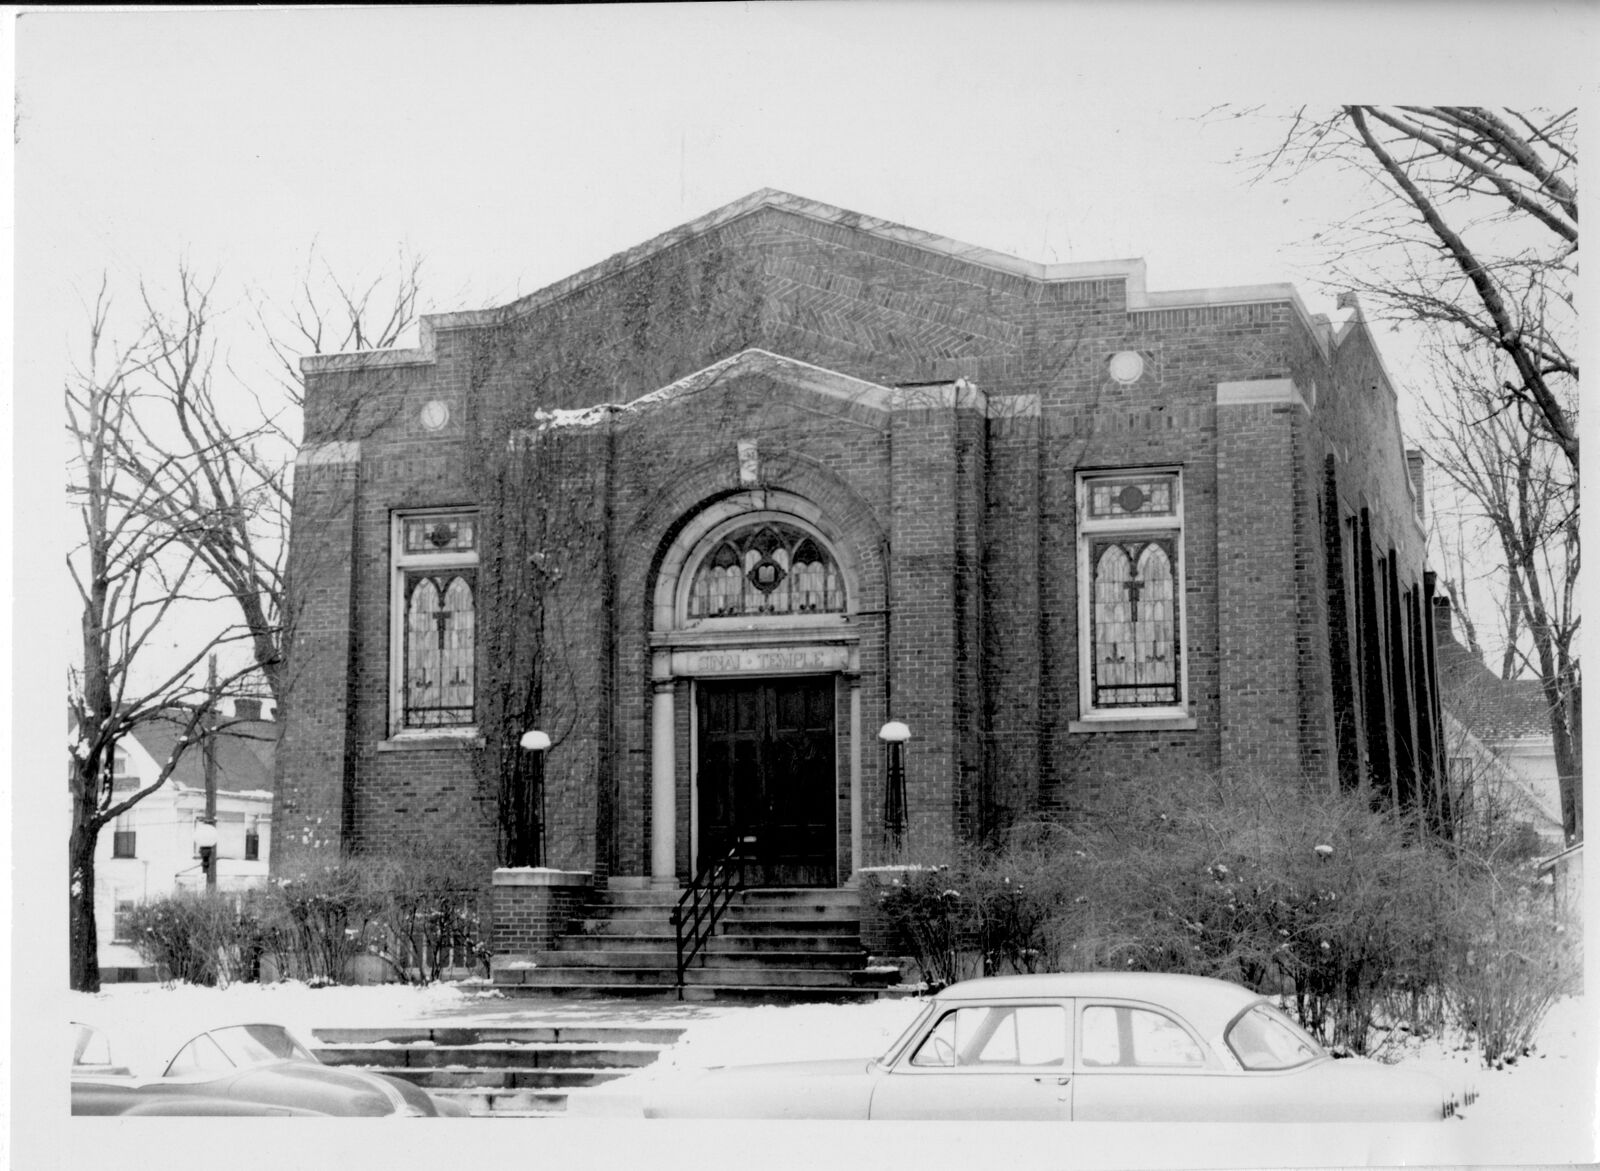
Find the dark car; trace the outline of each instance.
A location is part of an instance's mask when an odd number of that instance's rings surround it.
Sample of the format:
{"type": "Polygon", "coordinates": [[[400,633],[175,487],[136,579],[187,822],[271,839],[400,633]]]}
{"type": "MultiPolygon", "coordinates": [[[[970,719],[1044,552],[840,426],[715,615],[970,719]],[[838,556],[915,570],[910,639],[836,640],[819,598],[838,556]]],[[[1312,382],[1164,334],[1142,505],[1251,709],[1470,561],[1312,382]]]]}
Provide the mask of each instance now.
{"type": "Polygon", "coordinates": [[[186,1039],[172,1044],[147,1035],[132,1039],[119,1050],[105,1033],[89,1025],[74,1023],[71,1099],[72,1115],[281,1116],[462,1116],[466,1112],[455,1103],[436,1100],[419,1087],[385,1075],[324,1065],[282,1025],[262,1023],[225,1025],[198,1031],[182,1030],[186,1039]]]}

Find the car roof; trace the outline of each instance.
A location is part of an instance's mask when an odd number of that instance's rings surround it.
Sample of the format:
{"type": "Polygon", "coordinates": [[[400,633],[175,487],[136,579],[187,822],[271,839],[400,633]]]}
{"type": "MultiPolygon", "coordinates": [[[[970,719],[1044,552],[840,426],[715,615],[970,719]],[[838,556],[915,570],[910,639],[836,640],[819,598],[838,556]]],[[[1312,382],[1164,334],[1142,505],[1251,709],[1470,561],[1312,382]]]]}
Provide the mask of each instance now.
{"type": "Polygon", "coordinates": [[[1224,980],[1184,974],[1107,971],[991,977],[960,982],[941,991],[936,998],[942,1002],[986,1001],[995,999],[1058,998],[1115,998],[1145,1001],[1172,1009],[1187,1019],[1192,1025],[1214,1035],[1245,1008],[1265,998],[1259,993],[1224,980]]]}

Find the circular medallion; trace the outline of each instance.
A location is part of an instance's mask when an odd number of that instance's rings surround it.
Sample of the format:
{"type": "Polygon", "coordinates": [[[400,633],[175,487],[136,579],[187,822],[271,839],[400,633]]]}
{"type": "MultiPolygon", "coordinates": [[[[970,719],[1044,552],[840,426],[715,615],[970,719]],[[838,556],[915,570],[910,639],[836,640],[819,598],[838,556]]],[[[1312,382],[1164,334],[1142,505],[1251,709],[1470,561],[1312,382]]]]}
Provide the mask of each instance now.
{"type": "Polygon", "coordinates": [[[1144,370],[1144,359],[1137,351],[1121,351],[1111,356],[1108,365],[1108,371],[1114,380],[1122,384],[1131,384],[1140,378],[1144,370]]]}
{"type": "Polygon", "coordinates": [[[440,400],[432,400],[423,406],[420,415],[420,421],[423,428],[429,431],[437,431],[441,429],[449,422],[450,412],[448,405],[440,400]]]}

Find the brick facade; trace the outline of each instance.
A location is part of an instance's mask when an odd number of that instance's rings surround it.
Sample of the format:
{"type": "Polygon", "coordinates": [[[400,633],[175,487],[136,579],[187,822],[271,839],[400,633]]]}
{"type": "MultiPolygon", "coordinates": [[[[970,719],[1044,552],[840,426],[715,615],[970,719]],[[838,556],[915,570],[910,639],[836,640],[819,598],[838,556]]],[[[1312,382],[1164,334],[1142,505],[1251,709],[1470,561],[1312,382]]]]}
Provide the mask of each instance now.
{"type": "Polygon", "coordinates": [[[562,725],[547,762],[550,864],[617,880],[679,882],[698,866],[696,681],[821,667],[835,682],[834,853],[838,880],[889,859],[882,832],[885,756],[875,732],[890,717],[908,723],[909,853],[936,862],[1020,819],[1070,808],[1138,769],[1182,780],[1215,769],[1251,769],[1295,783],[1364,785],[1420,803],[1435,793],[1431,584],[1391,387],[1365,325],[1308,318],[1288,285],[1169,294],[1146,292],[1142,264],[1038,266],[774,192],[761,192],[503,309],[427,318],[419,350],[307,360],[308,439],[295,516],[301,606],[279,784],[280,870],[327,849],[380,850],[408,834],[451,835],[482,846],[486,879],[495,851],[494,739],[480,727],[447,738],[397,732],[392,711],[391,523],[397,510],[439,506],[479,509],[486,531],[511,509],[540,518],[540,533],[583,532],[560,548],[516,547],[546,572],[542,632],[562,654],[546,658],[543,719],[562,725]],[[1151,468],[1181,477],[1183,710],[1111,720],[1086,711],[1078,489],[1082,472],[1151,468]],[[847,614],[720,625],[686,620],[678,584],[714,523],[764,510],[794,516],[827,544],[849,585],[847,614]],[[518,436],[532,436],[537,492],[484,474],[518,436]],[[1137,379],[1113,378],[1109,359],[1132,352],[1143,360],[1137,379]]]}

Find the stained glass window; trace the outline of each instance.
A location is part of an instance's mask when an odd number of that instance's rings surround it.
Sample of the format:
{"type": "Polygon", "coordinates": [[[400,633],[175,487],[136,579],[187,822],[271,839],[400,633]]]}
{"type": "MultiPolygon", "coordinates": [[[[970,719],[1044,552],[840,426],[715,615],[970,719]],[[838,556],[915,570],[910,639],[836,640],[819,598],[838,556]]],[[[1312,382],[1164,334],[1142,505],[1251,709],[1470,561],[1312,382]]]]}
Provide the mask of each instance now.
{"type": "Polygon", "coordinates": [[[400,644],[396,664],[399,725],[403,730],[468,726],[474,722],[475,706],[476,571],[477,551],[475,517],[470,513],[434,513],[399,517],[396,559],[397,636],[400,644]]]}
{"type": "Polygon", "coordinates": [[[403,546],[405,553],[472,553],[476,550],[474,521],[470,516],[455,514],[404,518],[403,523],[404,539],[403,546]]]}
{"type": "Polygon", "coordinates": [[[766,519],[736,530],[719,540],[703,558],[691,578],[687,615],[689,619],[841,613],[845,608],[844,588],[836,562],[819,541],[797,526],[766,519]]]}
{"type": "Polygon", "coordinates": [[[1181,508],[1179,475],[1173,471],[1090,473],[1080,477],[1080,583],[1086,595],[1084,640],[1085,646],[1084,712],[1174,708],[1184,705],[1181,606],[1181,508]]]}
{"type": "Polygon", "coordinates": [[[472,723],[473,716],[475,623],[472,571],[455,570],[442,574],[407,573],[408,594],[405,659],[405,724],[409,727],[430,727],[472,723]]]}
{"type": "Polygon", "coordinates": [[[1092,624],[1093,702],[1095,707],[1135,707],[1168,706],[1178,703],[1179,629],[1174,575],[1175,555],[1173,538],[1137,538],[1089,541],[1092,570],[1092,624]]]}

